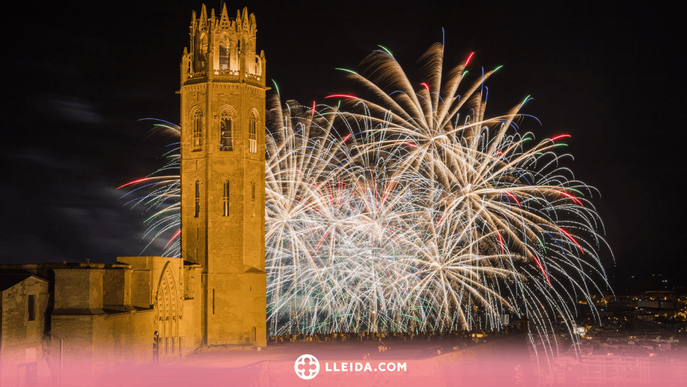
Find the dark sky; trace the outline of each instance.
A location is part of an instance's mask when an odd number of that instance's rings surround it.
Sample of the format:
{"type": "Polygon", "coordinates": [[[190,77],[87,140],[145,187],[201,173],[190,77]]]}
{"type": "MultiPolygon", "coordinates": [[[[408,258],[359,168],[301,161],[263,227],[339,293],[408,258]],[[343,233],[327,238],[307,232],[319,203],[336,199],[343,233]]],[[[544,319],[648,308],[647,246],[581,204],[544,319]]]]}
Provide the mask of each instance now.
{"type": "MultiPolygon", "coordinates": [[[[282,97],[310,103],[332,93],[352,91],[354,85],[343,83],[335,67],[357,68],[361,60],[379,44],[389,48],[405,68],[413,69],[419,56],[433,43],[441,40],[445,28],[447,65],[460,63],[472,50],[476,53],[470,68],[505,66],[490,81],[489,115],[503,114],[529,94],[534,98],[523,110],[542,121],[525,120],[525,128],[541,139],[562,133],[572,134],[568,149],[576,158],[569,164],[578,178],[599,189],[603,198],[593,200],[607,228],[607,238],[615,254],[616,268],[607,250],[601,254],[617,291],[655,286],[640,277],[660,273],[672,283],[684,284],[687,265],[681,244],[685,238],[685,130],[682,117],[687,109],[683,45],[685,33],[677,0],[630,5],[625,2],[543,2],[435,1],[424,0],[405,3],[364,1],[318,2],[295,1],[227,3],[231,15],[245,6],[257,16],[259,48],[266,52],[269,78],[278,82],[282,97]]],[[[170,139],[150,135],[150,124],[136,121],[140,118],[153,117],[179,122],[179,65],[183,48],[187,46],[191,10],[200,10],[200,1],[117,1],[66,5],[62,2],[28,3],[16,9],[5,9],[3,71],[5,90],[0,118],[4,137],[1,201],[0,263],[71,261],[114,262],[116,257],[141,253],[142,212],[128,210],[115,187],[149,173],[162,164],[161,155],[170,139]]],[[[219,11],[221,2],[206,3],[219,11]]]]}

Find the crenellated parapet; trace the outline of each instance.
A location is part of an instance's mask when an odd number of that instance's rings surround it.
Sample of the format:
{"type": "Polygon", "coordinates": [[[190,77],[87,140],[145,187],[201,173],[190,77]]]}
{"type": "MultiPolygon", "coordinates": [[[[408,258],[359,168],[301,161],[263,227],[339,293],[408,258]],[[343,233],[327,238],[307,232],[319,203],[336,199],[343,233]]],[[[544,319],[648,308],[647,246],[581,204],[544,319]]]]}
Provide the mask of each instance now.
{"type": "Polygon", "coordinates": [[[265,86],[265,56],[262,50],[258,56],[256,49],[256,40],[257,26],[254,14],[248,14],[247,8],[237,12],[235,18],[229,17],[224,4],[220,16],[216,18],[214,8],[208,17],[206,8],[203,4],[199,16],[193,11],[190,29],[190,48],[184,50],[181,66],[181,84],[201,82],[209,80],[232,82],[243,81],[260,86],[265,86]]]}

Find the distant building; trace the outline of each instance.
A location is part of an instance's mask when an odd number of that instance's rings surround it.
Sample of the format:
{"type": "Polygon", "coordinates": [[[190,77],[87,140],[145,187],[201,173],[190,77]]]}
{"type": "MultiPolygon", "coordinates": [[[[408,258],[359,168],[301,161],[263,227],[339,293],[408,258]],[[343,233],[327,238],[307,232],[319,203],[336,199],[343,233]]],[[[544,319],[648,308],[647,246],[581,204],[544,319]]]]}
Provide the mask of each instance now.
{"type": "Polygon", "coordinates": [[[13,364],[17,366],[0,371],[0,385],[3,377],[30,383],[36,377],[38,361],[43,358],[43,337],[45,329],[45,313],[49,302],[48,281],[42,278],[27,273],[1,273],[0,279],[0,368],[5,364],[13,364]]]}

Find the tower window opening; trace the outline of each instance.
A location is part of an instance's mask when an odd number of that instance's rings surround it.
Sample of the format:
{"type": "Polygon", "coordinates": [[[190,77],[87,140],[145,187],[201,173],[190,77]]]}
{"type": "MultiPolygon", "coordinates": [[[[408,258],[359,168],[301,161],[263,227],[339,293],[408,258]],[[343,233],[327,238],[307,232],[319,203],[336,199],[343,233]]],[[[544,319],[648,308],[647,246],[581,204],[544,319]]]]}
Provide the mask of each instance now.
{"type": "Polygon", "coordinates": [[[229,198],[230,200],[230,183],[228,180],[224,183],[223,188],[223,216],[229,216],[230,203],[229,198]]]}
{"type": "Polygon", "coordinates": [[[208,45],[208,39],[207,35],[203,34],[200,40],[200,47],[199,45],[200,51],[199,53],[200,67],[204,69],[207,61],[208,45]]]}
{"type": "Polygon", "coordinates": [[[29,295],[28,298],[28,321],[35,321],[35,295],[29,295]]]}
{"type": "Polygon", "coordinates": [[[193,151],[198,151],[202,149],[202,114],[200,110],[195,110],[193,117],[193,151]]]}
{"type": "Polygon", "coordinates": [[[227,111],[221,112],[220,123],[220,151],[233,151],[233,136],[232,129],[233,131],[232,123],[232,119],[227,111]]]}
{"type": "Polygon", "coordinates": [[[195,196],[194,217],[199,217],[200,211],[200,182],[196,179],[195,186],[195,196]]]}
{"type": "Polygon", "coordinates": [[[252,153],[257,153],[257,118],[255,114],[251,114],[251,117],[249,123],[249,152],[252,153]]]}
{"type": "Polygon", "coordinates": [[[228,36],[223,34],[220,41],[219,48],[219,66],[220,70],[225,70],[229,69],[230,53],[230,44],[228,36]]]}

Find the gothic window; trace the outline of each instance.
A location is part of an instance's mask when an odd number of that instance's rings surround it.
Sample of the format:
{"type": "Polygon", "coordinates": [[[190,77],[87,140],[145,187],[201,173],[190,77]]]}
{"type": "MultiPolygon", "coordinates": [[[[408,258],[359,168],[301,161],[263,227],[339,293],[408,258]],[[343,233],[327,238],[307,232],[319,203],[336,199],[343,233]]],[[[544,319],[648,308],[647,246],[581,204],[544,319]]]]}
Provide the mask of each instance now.
{"type": "Polygon", "coordinates": [[[251,113],[249,121],[249,153],[257,153],[257,117],[255,113],[251,113]]]}
{"type": "Polygon", "coordinates": [[[223,216],[229,216],[230,202],[230,181],[226,180],[223,186],[223,216]]]}
{"type": "Polygon", "coordinates": [[[194,213],[194,217],[199,217],[200,211],[200,183],[197,179],[195,182],[195,196],[194,213]]]}
{"type": "Polygon", "coordinates": [[[232,118],[226,110],[221,113],[220,120],[220,151],[233,151],[233,136],[232,129],[233,131],[232,122],[232,118]]]}
{"type": "Polygon", "coordinates": [[[220,41],[219,48],[219,66],[220,70],[224,70],[229,69],[230,57],[230,42],[228,37],[226,34],[222,34],[220,41]]]}
{"type": "Polygon", "coordinates": [[[202,135],[202,114],[200,110],[196,110],[193,115],[193,120],[192,124],[193,130],[193,151],[198,151],[202,149],[202,144],[203,140],[202,135]]]}

